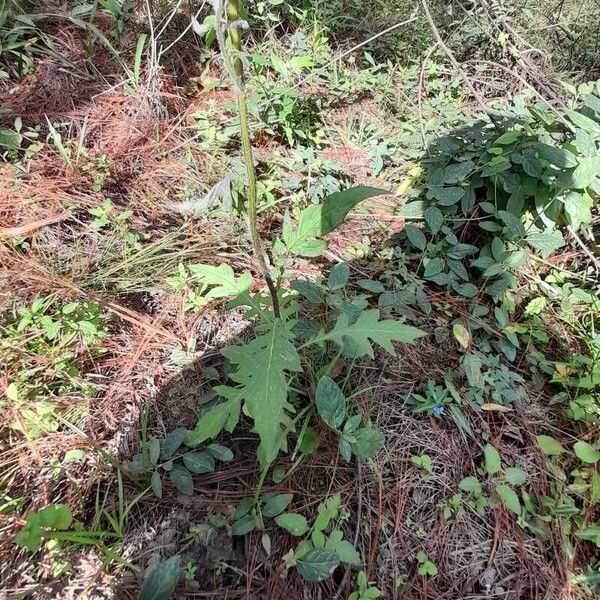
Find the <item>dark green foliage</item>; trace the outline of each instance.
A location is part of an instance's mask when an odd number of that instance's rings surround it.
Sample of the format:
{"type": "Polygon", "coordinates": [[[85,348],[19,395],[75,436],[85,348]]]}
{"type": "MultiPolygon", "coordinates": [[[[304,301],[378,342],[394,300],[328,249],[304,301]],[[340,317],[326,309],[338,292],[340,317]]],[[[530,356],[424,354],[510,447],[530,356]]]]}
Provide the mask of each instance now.
{"type": "Polygon", "coordinates": [[[224,446],[214,443],[201,450],[191,447],[191,442],[185,429],[178,428],[167,435],[164,439],[150,438],[145,445],[142,452],[134,456],[127,466],[128,471],[133,474],[144,474],[151,473],[150,485],[156,495],[162,498],[163,490],[162,475],[166,473],[178,492],[186,496],[192,495],[194,489],[192,474],[203,474],[213,472],[215,468],[215,460],[226,462],[233,460],[234,456],[231,450],[224,446]]]}
{"type": "Polygon", "coordinates": [[[575,229],[590,222],[594,194],[600,192],[600,160],[598,153],[600,134],[599,89],[595,89],[579,111],[567,110],[553,111],[543,104],[528,108],[516,103],[509,118],[503,120],[500,130],[492,124],[477,122],[437,141],[432,158],[425,161],[426,167],[420,189],[425,199],[409,203],[403,211],[407,215],[417,214],[424,219],[424,228],[408,224],[405,233],[409,247],[424,252],[423,274],[426,279],[468,298],[478,293],[472,282],[482,282],[486,293],[495,298],[515,287],[514,270],[528,262],[527,248],[533,248],[544,259],[565,244],[560,226],[569,225],[575,229]]]}

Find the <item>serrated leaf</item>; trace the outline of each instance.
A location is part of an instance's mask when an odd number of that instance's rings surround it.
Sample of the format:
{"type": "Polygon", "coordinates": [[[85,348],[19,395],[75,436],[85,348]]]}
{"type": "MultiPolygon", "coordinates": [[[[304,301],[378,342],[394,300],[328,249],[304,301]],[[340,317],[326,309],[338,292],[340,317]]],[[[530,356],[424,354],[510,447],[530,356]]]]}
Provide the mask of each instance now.
{"type": "Polygon", "coordinates": [[[169,476],[176,489],[183,495],[192,495],[194,489],[192,476],[187,468],[176,464],[169,473],[169,476]]]}
{"type": "Polygon", "coordinates": [[[346,400],[343,393],[336,383],[332,378],[325,376],[320,379],[317,385],[316,392],[316,404],[319,415],[323,420],[331,429],[338,430],[346,417],[346,400]]]}
{"type": "Polygon", "coordinates": [[[478,479],[474,476],[470,476],[463,479],[459,484],[459,489],[469,493],[472,493],[477,496],[481,496],[482,492],[482,488],[480,483],[478,479]]]}
{"type": "Polygon", "coordinates": [[[373,458],[383,446],[385,441],[385,436],[380,432],[376,430],[368,428],[360,428],[355,434],[356,441],[351,444],[352,450],[357,457],[365,459],[373,458]]]}
{"type": "Polygon", "coordinates": [[[540,448],[545,455],[552,456],[559,455],[567,450],[554,438],[550,436],[544,435],[537,435],[536,439],[540,448]]]}
{"type": "Polygon", "coordinates": [[[545,308],[547,303],[546,298],[542,297],[538,297],[533,299],[529,302],[525,308],[525,314],[529,316],[534,315],[539,315],[545,308]]]}
{"type": "Polygon", "coordinates": [[[590,224],[592,217],[591,210],[594,203],[593,199],[587,192],[581,193],[572,191],[567,193],[564,199],[564,209],[569,223],[576,229],[578,229],[582,223],[590,224]]]}
{"type": "Polygon", "coordinates": [[[484,388],[484,382],[481,371],[482,363],[480,359],[472,353],[466,353],[463,359],[462,364],[470,386],[478,388],[484,388]]]}
{"type": "Polygon", "coordinates": [[[352,543],[346,540],[334,538],[333,533],[325,543],[325,548],[334,552],[338,555],[340,562],[348,564],[358,566],[362,564],[362,560],[360,554],[353,545],[352,543]]]}
{"type": "Polygon", "coordinates": [[[589,464],[594,464],[600,461],[600,451],[598,450],[588,443],[580,440],[574,444],[573,449],[577,457],[582,461],[589,464]]]}
{"type": "Polygon", "coordinates": [[[501,466],[501,462],[500,457],[496,449],[490,444],[486,444],[484,448],[484,452],[485,466],[486,472],[492,475],[496,473],[500,470],[501,466]]]}
{"type": "Polygon", "coordinates": [[[181,555],[176,555],[159,564],[150,574],[144,583],[138,595],[138,600],[169,600],[177,584],[181,568],[181,555]]]}
{"type": "Polygon", "coordinates": [[[307,532],[309,528],[306,519],[303,515],[292,513],[284,513],[276,516],[275,521],[279,526],[286,530],[291,534],[295,536],[300,536],[307,532]]]}
{"type": "Polygon", "coordinates": [[[213,472],[215,468],[215,462],[213,456],[208,452],[194,452],[190,453],[183,454],[183,462],[186,468],[192,473],[201,474],[213,472]]]}
{"type": "Polygon", "coordinates": [[[289,414],[294,412],[294,408],[287,400],[289,372],[300,372],[302,368],[296,346],[292,343],[293,335],[281,319],[269,324],[266,332],[245,345],[227,347],[221,352],[236,369],[229,377],[241,387],[236,388],[218,387],[219,393],[237,395],[243,397],[248,412],[254,423],[254,428],[260,439],[258,454],[261,468],[265,469],[276,458],[284,439],[282,424],[289,423],[289,414]]]}
{"type": "Polygon", "coordinates": [[[373,359],[374,355],[371,341],[377,343],[391,354],[395,354],[392,342],[396,341],[410,343],[426,334],[422,331],[394,320],[379,320],[379,311],[374,309],[363,311],[355,323],[350,323],[349,318],[346,314],[342,314],[337,320],[333,329],[328,332],[321,331],[318,335],[310,339],[308,343],[313,344],[321,344],[330,340],[344,348],[348,343],[352,344],[350,354],[355,357],[369,356],[373,359]]]}
{"type": "Polygon", "coordinates": [[[330,550],[323,548],[314,548],[302,556],[297,562],[297,569],[302,578],[310,582],[319,582],[329,578],[339,564],[340,560],[338,555],[330,550]]]}
{"type": "Polygon", "coordinates": [[[564,245],[564,240],[562,234],[559,230],[555,230],[555,231],[543,233],[533,233],[527,236],[526,241],[532,246],[540,251],[542,258],[546,259],[556,250],[564,245]]]}
{"type": "Polygon", "coordinates": [[[514,490],[506,485],[502,484],[497,486],[496,491],[503,505],[505,506],[515,514],[520,515],[521,513],[521,505],[518,496],[514,490]]]}
{"type": "Polygon", "coordinates": [[[65,504],[54,504],[45,507],[38,512],[37,515],[40,526],[57,530],[65,530],[69,528],[73,520],[71,509],[65,504]]]}
{"type": "Polygon", "coordinates": [[[293,494],[276,494],[267,499],[262,510],[263,516],[270,517],[275,517],[284,511],[290,503],[293,498],[293,494]]]}
{"type": "Polygon", "coordinates": [[[323,532],[319,530],[314,530],[311,535],[311,541],[314,547],[325,547],[326,538],[323,532]]]}
{"type": "Polygon", "coordinates": [[[575,532],[575,535],[581,539],[591,541],[595,543],[600,548],[600,525],[593,525],[588,527],[583,528],[575,532]]]}
{"type": "Polygon", "coordinates": [[[600,174],[600,156],[595,156],[593,157],[584,157],[579,159],[579,163],[571,175],[571,183],[574,188],[578,189],[582,189],[592,184],[592,183],[600,174]]]}
{"type": "Polygon", "coordinates": [[[511,467],[504,470],[504,479],[509,483],[515,485],[523,485],[525,482],[527,477],[525,471],[519,468],[511,467]]]}
{"type": "Polygon", "coordinates": [[[187,433],[185,439],[186,445],[193,447],[198,445],[209,439],[215,438],[224,428],[228,431],[232,432],[239,419],[241,401],[238,393],[238,398],[233,398],[212,407],[204,412],[201,416],[193,430],[187,433]]]}

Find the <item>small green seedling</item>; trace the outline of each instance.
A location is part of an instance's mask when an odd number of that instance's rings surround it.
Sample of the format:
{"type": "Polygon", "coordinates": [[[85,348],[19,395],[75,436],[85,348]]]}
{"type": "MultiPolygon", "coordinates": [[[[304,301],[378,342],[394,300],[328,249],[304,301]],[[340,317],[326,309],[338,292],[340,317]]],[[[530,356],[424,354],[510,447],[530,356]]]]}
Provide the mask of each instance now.
{"type": "Polygon", "coordinates": [[[348,598],[348,600],[373,600],[378,598],[381,596],[381,592],[377,587],[368,585],[367,577],[365,571],[362,570],[357,573],[355,580],[355,589],[348,598]]]}
{"type": "Polygon", "coordinates": [[[417,571],[419,575],[424,577],[433,576],[437,575],[438,571],[436,566],[430,559],[427,554],[423,551],[419,551],[416,556],[417,561],[419,566],[417,571]]]}
{"type": "Polygon", "coordinates": [[[426,473],[431,474],[433,471],[433,465],[432,460],[430,456],[426,454],[422,455],[415,455],[411,456],[411,462],[425,471],[426,473]]]}
{"type": "Polygon", "coordinates": [[[30,512],[26,518],[26,524],[19,532],[16,536],[15,541],[21,546],[28,549],[32,552],[36,552],[39,548],[43,539],[51,539],[55,532],[68,530],[73,522],[73,517],[70,508],[64,504],[57,504],[53,505],[49,505],[37,512],[30,512]]]}
{"type": "Polygon", "coordinates": [[[326,580],[330,576],[340,563],[358,566],[362,564],[361,556],[352,543],[343,539],[343,532],[338,526],[344,519],[346,515],[340,511],[341,507],[341,495],[336,493],[319,506],[317,517],[310,528],[304,518],[300,528],[290,527],[289,513],[280,516],[286,519],[275,520],[293,535],[300,536],[310,534],[284,556],[284,563],[287,568],[295,567],[303,579],[310,582],[316,582],[326,580]]]}

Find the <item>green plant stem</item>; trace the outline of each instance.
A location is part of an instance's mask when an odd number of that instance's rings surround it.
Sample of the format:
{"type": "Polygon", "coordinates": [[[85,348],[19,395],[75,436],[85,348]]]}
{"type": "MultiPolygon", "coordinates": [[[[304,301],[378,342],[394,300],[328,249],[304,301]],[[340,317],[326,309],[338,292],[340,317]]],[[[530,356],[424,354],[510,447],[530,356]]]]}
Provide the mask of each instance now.
{"type": "Polygon", "coordinates": [[[229,74],[236,90],[237,102],[240,120],[240,134],[242,145],[243,156],[248,182],[248,189],[246,211],[250,235],[254,253],[267,285],[272,300],[273,312],[276,318],[280,317],[279,299],[276,286],[267,263],[258,231],[257,220],[257,179],[252,150],[247,101],[244,89],[243,63],[239,56],[235,56],[232,60],[227,47],[224,32],[224,28],[234,51],[241,52],[241,38],[239,28],[234,26],[227,27],[227,23],[234,23],[240,19],[241,13],[241,0],[229,0],[227,7],[227,16],[223,14],[223,1],[216,2],[216,34],[226,70],[229,74]]]}
{"type": "Polygon", "coordinates": [[[252,243],[257,260],[262,271],[272,299],[273,311],[276,318],[280,318],[280,313],[279,300],[276,287],[265,259],[258,231],[257,216],[257,182],[253,156],[250,138],[249,122],[247,108],[247,101],[243,89],[239,89],[237,99],[240,118],[240,131],[244,160],[248,178],[247,214],[250,234],[252,243]]]}

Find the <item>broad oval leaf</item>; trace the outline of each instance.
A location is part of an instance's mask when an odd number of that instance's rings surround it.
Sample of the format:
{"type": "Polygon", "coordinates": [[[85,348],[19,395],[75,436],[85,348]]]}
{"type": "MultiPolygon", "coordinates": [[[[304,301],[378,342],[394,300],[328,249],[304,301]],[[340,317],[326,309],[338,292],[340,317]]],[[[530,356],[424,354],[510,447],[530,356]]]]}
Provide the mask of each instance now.
{"type": "Polygon", "coordinates": [[[327,284],[330,290],[333,291],[341,289],[346,285],[349,279],[350,271],[349,267],[347,263],[338,263],[331,268],[330,274],[328,278],[327,284]]]}
{"type": "Polygon", "coordinates": [[[213,472],[215,468],[215,462],[213,456],[208,452],[194,452],[190,453],[183,454],[183,462],[185,466],[190,472],[198,474],[213,472]]]}
{"type": "Polygon", "coordinates": [[[329,578],[339,564],[340,560],[338,554],[332,551],[322,548],[314,548],[305,554],[297,562],[297,569],[302,578],[310,582],[319,582],[329,578]]]}
{"type": "Polygon", "coordinates": [[[380,432],[376,430],[368,428],[360,428],[355,434],[356,440],[351,446],[354,454],[360,458],[366,459],[373,458],[383,446],[385,441],[385,436],[380,432]]]}
{"type": "Polygon", "coordinates": [[[323,420],[331,429],[338,430],[341,426],[346,416],[346,400],[342,391],[332,378],[325,376],[320,379],[317,385],[316,392],[316,405],[320,416],[323,420]]]}
{"type": "Polygon", "coordinates": [[[293,498],[293,494],[276,494],[267,499],[262,509],[263,516],[270,517],[275,517],[285,510],[293,498]]]}
{"type": "Polygon", "coordinates": [[[169,460],[179,448],[183,442],[186,435],[186,430],[183,428],[178,428],[168,434],[165,439],[160,442],[160,458],[163,460],[169,460]]]}
{"type": "Polygon", "coordinates": [[[151,487],[156,496],[162,499],[163,496],[162,491],[162,482],[161,477],[158,471],[154,471],[151,477],[151,487]]]}
{"type": "Polygon", "coordinates": [[[214,443],[207,446],[206,450],[216,459],[222,462],[228,462],[234,459],[234,455],[232,450],[222,445],[214,443]]]}
{"type": "Polygon", "coordinates": [[[567,450],[554,438],[550,436],[544,435],[538,435],[536,439],[543,453],[549,456],[559,455],[567,450]]]}
{"type": "Polygon", "coordinates": [[[509,483],[515,485],[523,485],[525,482],[527,477],[526,472],[519,468],[512,467],[505,469],[504,475],[504,479],[509,483]]]}
{"type": "Polygon", "coordinates": [[[496,491],[503,505],[517,515],[521,515],[521,505],[518,496],[514,490],[506,485],[502,484],[497,486],[496,491]]]}
{"type": "Polygon", "coordinates": [[[169,476],[174,485],[179,492],[184,495],[192,495],[194,487],[192,477],[188,469],[179,465],[175,465],[169,473],[169,476]]]}
{"type": "Polygon", "coordinates": [[[501,462],[500,457],[496,449],[490,444],[486,444],[484,450],[485,468],[487,473],[492,475],[496,473],[500,470],[501,466],[501,462]]]}
{"type": "Polygon", "coordinates": [[[160,457],[161,447],[160,441],[156,438],[150,438],[147,445],[149,454],[149,460],[152,465],[156,465],[160,457]]]}
{"type": "Polygon", "coordinates": [[[234,522],[232,526],[231,532],[233,536],[241,536],[245,535],[255,529],[256,525],[256,519],[254,515],[245,515],[239,519],[234,522]]]}
{"type": "Polygon", "coordinates": [[[425,250],[427,245],[427,240],[422,230],[418,227],[411,223],[407,223],[404,230],[410,243],[415,247],[420,250],[425,250]]]}
{"type": "Polygon", "coordinates": [[[138,600],[168,600],[171,596],[176,586],[181,568],[181,557],[178,555],[168,559],[157,566],[150,574],[144,583],[138,595],[138,600]]]}
{"type": "Polygon", "coordinates": [[[344,540],[332,539],[332,535],[325,544],[325,548],[335,552],[338,556],[341,562],[356,566],[362,565],[362,560],[360,554],[352,544],[351,542],[344,540]]]}
{"type": "Polygon", "coordinates": [[[584,462],[589,464],[593,464],[597,463],[600,459],[600,451],[598,450],[588,443],[580,440],[574,444],[573,449],[577,457],[584,462]]]}
{"type": "Polygon", "coordinates": [[[286,530],[291,534],[295,536],[300,536],[307,532],[309,528],[306,520],[304,516],[296,513],[284,513],[276,516],[275,521],[279,526],[286,530]]]}

